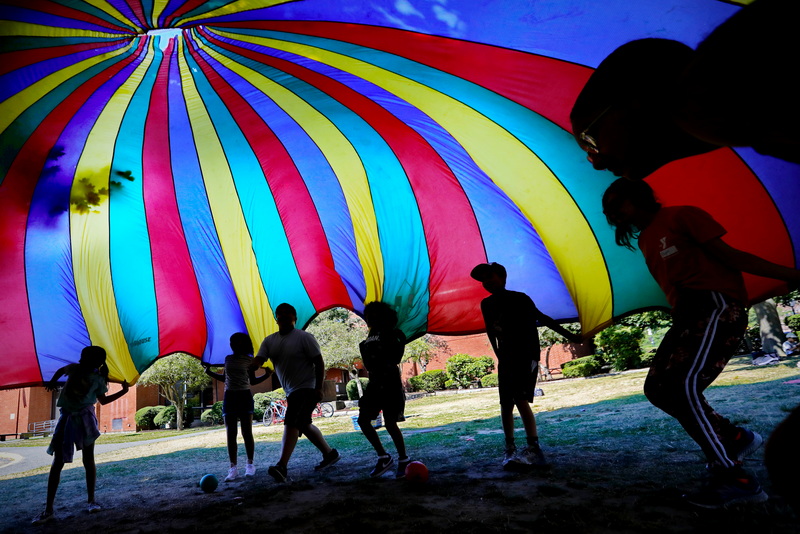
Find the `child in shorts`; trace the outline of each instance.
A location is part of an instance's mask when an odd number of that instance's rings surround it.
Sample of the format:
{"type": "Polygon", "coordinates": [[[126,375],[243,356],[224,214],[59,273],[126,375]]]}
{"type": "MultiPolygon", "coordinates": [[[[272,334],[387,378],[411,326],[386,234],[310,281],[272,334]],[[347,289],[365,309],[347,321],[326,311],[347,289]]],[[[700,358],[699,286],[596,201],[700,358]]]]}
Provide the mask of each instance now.
{"type": "Polygon", "coordinates": [[[364,365],[369,373],[369,384],[364,395],[359,401],[359,412],[358,423],[364,435],[375,450],[378,456],[377,462],[370,474],[371,478],[381,476],[393,466],[393,459],[385,450],[376,430],[371,423],[382,410],[384,425],[394,444],[398,455],[396,478],[403,478],[409,462],[402,433],[397,424],[405,405],[405,396],[398,366],[403,356],[406,336],[396,327],[398,320],[396,311],[385,302],[375,301],[367,304],[364,310],[364,318],[369,328],[368,337],[360,343],[359,347],[364,365]]]}
{"type": "Polygon", "coordinates": [[[63,376],[67,375],[67,381],[56,403],[60,410],[60,416],[47,452],[54,456],[49,475],[45,510],[34,518],[33,524],[41,524],[54,519],[54,502],[64,464],[73,462],[74,449],[82,450],[82,458],[85,470],[88,500],[87,510],[91,513],[101,510],[101,506],[95,501],[96,469],[94,454],[95,441],[100,435],[95,410],[95,402],[105,405],[123,396],[129,389],[127,382],[122,381],[122,390],[111,395],[106,395],[108,388],[108,369],[106,365],[106,351],[100,346],[88,346],[82,350],[79,362],[59,368],[45,387],[49,391],[58,390],[58,380],[63,376]]]}
{"type": "Polygon", "coordinates": [[[530,405],[533,401],[538,374],[540,350],[537,322],[550,328],[571,341],[579,343],[581,338],[563,328],[551,318],[539,311],[529,296],[523,293],[506,289],[507,273],[505,267],[497,263],[477,265],[471,272],[471,277],[480,282],[491,295],[480,303],[488,337],[498,360],[498,373],[501,419],[505,440],[503,469],[514,470],[534,466],[546,466],[546,460],[540,447],[535,417],[530,405]],[[513,411],[516,405],[526,433],[526,446],[518,455],[515,441],[514,418],[513,411]]]}

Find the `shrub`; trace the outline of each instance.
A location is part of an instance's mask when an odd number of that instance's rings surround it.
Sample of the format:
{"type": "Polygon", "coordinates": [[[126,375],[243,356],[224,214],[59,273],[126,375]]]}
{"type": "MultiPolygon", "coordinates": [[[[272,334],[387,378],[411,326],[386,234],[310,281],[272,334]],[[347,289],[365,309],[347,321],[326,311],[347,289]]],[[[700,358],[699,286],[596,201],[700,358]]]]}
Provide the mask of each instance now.
{"type": "MultiPolygon", "coordinates": [[[[784,318],[784,322],[789,329],[794,332],[800,331],[800,314],[794,314],[796,315],[791,315],[784,318]]],[[[759,338],[760,340],[760,335],[759,338]]]]}
{"type": "Polygon", "coordinates": [[[409,378],[408,383],[414,391],[421,391],[432,392],[445,389],[446,374],[444,370],[430,370],[409,378]]]}
{"type": "Polygon", "coordinates": [[[137,410],[134,417],[137,428],[144,430],[151,430],[157,428],[157,426],[154,422],[155,417],[166,407],[164,406],[148,406],[137,410]]]}
{"type": "Polygon", "coordinates": [[[494,369],[494,360],[488,356],[474,357],[464,354],[456,354],[447,360],[446,365],[446,370],[448,377],[453,383],[455,387],[467,387],[474,381],[480,377],[484,376],[494,369]]]}
{"type": "Polygon", "coordinates": [[[220,422],[215,419],[214,414],[212,409],[206,409],[201,415],[201,422],[206,425],[220,424],[220,422]]]}
{"type": "Polygon", "coordinates": [[[482,387],[497,387],[499,383],[498,380],[498,373],[490,373],[480,378],[482,387]]]}
{"type": "Polygon", "coordinates": [[[205,410],[201,416],[201,422],[208,425],[218,424],[222,424],[224,420],[222,413],[222,409],[223,401],[216,401],[210,409],[205,410]]]}
{"type": "MultiPolygon", "coordinates": [[[[752,351],[759,350],[762,348],[762,342],[760,328],[759,324],[751,327],[748,327],[745,333],[745,338],[749,341],[748,345],[743,339],[743,343],[745,346],[744,353],[752,351]]],[[[787,324],[788,327],[792,328],[788,323],[787,324]]]]}
{"type": "Polygon", "coordinates": [[[597,374],[602,370],[602,361],[594,355],[584,357],[575,359],[562,364],[562,371],[565,378],[585,377],[597,374]]]}
{"type": "MultiPolygon", "coordinates": [[[[348,381],[346,386],[346,390],[347,396],[349,400],[358,400],[359,398],[358,387],[355,379],[348,381]]],[[[363,392],[368,388],[369,379],[364,377],[358,378],[361,384],[363,392]]]]}
{"type": "Polygon", "coordinates": [[[154,418],[154,422],[158,427],[162,427],[168,424],[174,428],[176,424],[177,418],[177,408],[173,405],[169,405],[171,406],[164,407],[158,415],[154,418]]]}
{"type": "Polygon", "coordinates": [[[630,326],[612,326],[599,333],[595,339],[595,343],[602,352],[603,358],[611,365],[614,370],[621,371],[642,366],[642,350],[640,344],[644,337],[642,328],[630,326]]]}

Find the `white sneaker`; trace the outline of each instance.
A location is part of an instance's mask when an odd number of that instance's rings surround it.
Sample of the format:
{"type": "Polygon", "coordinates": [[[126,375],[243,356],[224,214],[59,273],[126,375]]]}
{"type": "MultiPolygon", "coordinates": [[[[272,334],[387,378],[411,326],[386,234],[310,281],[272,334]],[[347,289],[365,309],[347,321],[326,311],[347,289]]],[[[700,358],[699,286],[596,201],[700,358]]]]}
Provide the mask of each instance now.
{"type": "Polygon", "coordinates": [[[254,464],[250,463],[246,464],[245,473],[245,477],[254,477],[256,472],[256,468],[255,468],[254,464]]]}
{"type": "Polygon", "coordinates": [[[229,471],[227,476],[224,480],[225,482],[229,482],[237,479],[238,477],[238,470],[236,466],[234,466],[229,468],[229,471]]]}
{"type": "Polygon", "coordinates": [[[752,364],[757,366],[772,365],[779,363],[779,358],[777,358],[771,354],[765,354],[752,359],[752,364]]]}

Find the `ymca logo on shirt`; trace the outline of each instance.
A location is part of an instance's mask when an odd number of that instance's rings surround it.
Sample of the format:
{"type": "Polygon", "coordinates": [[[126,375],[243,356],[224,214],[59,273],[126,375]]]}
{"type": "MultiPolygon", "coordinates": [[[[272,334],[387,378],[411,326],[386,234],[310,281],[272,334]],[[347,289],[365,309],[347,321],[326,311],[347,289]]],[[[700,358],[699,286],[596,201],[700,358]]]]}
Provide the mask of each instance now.
{"type": "Polygon", "coordinates": [[[660,255],[663,260],[677,253],[678,251],[677,247],[673,245],[668,247],[666,242],[667,238],[666,235],[659,240],[661,245],[660,255]]]}

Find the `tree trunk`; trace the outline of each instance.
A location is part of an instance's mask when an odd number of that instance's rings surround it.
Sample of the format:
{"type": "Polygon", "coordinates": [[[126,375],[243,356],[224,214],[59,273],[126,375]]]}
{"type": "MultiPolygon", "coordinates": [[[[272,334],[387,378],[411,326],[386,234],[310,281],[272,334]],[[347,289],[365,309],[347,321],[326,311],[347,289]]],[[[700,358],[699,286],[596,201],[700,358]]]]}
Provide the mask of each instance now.
{"type": "Polygon", "coordinates": [[[766,354],[775,353],[780,357],[786,357],[782,347],[783,337],[783,333],[775,302],[772,298],[752,306],[759,324],[762,345],[762,349],[766,354]]]}
{"type": "Polygon", "coordinates": [[[552,380],[552,375],[550,371],[550,364],[549,359],[552,345],[548,345],[546,350],[545,357],[545,365],[542,369],[540,364],[540,372],[546,380],[552,380]]]}
{"type": "Polygon", "coordinates": [[[183,429],[183,410],[184,404],[181,399],[180,406],[176,403],[175,405],[177,409],[176,418],[176,422],[177,430],[182,431],[183,429]]]}
{"type": "Polygon", "coordinates": [[[360,399],[363,395],[363,391],[359,376],[358,375],[358,370],[354,367],[353,367],[350,372],[351,377],[356,381],[356,385],[358,393],[358,398],[360,399]]]}

